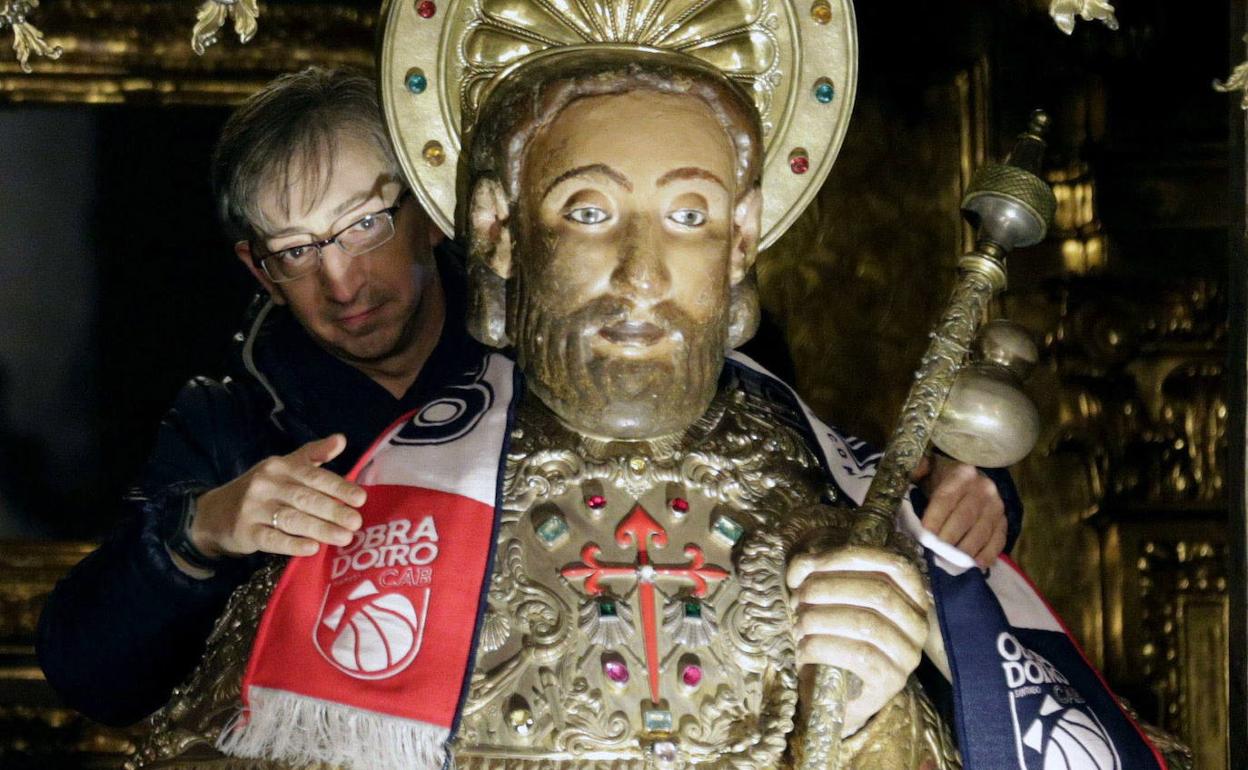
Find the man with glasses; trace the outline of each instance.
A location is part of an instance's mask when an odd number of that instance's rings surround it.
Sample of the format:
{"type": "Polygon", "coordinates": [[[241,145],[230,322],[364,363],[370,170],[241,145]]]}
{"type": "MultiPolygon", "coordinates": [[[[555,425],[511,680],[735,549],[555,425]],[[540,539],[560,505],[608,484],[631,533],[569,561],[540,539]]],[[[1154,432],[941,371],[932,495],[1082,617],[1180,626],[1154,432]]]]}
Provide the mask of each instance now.
{"type": "Polygon", "coordinates": [[[345,545],[359,526],[364,490],[342,478],[377,435],[448,377],[480,361],[480,349],[465,333],[460,261],[407,189],[380,116],[375,83],[364,77],[314,68],[278,79],[246,102],[227,122],[214,156],[214,182],[225,220],[236,239],[236,255],[264,288],[233,354],[228,377],[218,381],[198,377],[185,387],[162,424],[154,453],[131,499],[135,519],[75,569],[51,595],[41,619],[39,653],[48,679],[71,706],[104,723],[128,724],[158,708],[198,661],[210,630],[232,592],[270,555],[314,554],[321,543],[345,545]]]}

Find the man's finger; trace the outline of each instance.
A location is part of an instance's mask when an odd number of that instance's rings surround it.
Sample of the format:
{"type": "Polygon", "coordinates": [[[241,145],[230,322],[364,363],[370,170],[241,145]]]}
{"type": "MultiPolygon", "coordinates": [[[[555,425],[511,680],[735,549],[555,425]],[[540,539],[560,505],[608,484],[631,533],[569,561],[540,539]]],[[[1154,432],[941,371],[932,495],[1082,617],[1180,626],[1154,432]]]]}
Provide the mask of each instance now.
{"type": "Polygon", "coordinates": [[[285,505],[307,514],[331,523],[350,531],[357,530],[361,523],[361,515],[354,509],[345,505],[337,499],[308,486],[297,483],[291,483],[283,486],[280,491],[279,498],[285,505]]]}
{"type": "Polygon", "coordinates": [[[984,568],[990,567],[1004,550],[1008,535],[1008,528],[1006,520],[1002,515],[987,545],[974,557],[979,565],[984,568]]]}
{"type": "Polygon", "coordinates": [[[968,495],[959,499],[953,506],[951,511],[937,532],[938,537],[947,543],[958,544],[972,529],[979,517],[980,512],[973,498],[968,495]]]}
{"type": "Polygon", "coordinates": [[[990,540],[996,527],[997,521],[1002,517],[982,510],[974,514],[976,518],[969,530],[954,544],[965,553],[972,556],[979,553],[990,540]]]}
{"type": "Polygon", "coordinates": [[[916,483],[928,476],[931,471],[932,464],[929,456],[924,456],[921,460],[919,464],[915,469],[911,476],[911,481],[916,483]]]}
{"type": "Polygon", "coordinates": [[[924,528],[934,533],[940,533],[947,524],[951,515],[956,511],[959,504],[966,495],[968,490],[964,481],[951,474],[945,474],[936,485],[932,492],[922,518],[924,528]]]}
{"type": "Polygon", "coordinates": [[[335,459],[346,447],[346,439],[343,434],[337,433],[330,436],[307,443],[292,453],[289,457],[305,460],[315,465],[320,465],[335,459]]]}
{"type": "Polygon", "coordinates": [[[323,494],[341,501],[352,508],[357,508],[363,505],[367,496],[366,491],[360,486],[348,481],[339,475],[324,469],[307,465],[297,466],[291,469],[290,475],[298,482],[323,494]]]}
{"type": "Polygon", "coordinates": [[[281,508],[275,519],[278,523],[278,529],[290,535],[306,538],[330,545],[346,546],[353,540],[351,531],[320,518],[314,517],[293,508],[281,508]]]}
{"type": "Polygon", "coordinates": [[[256,529],[255,540],[258,550],[270,553],[294,556],[310,556],[316,554],[321,545],[313,540],[293,536],[265,525],[256,529]]]}

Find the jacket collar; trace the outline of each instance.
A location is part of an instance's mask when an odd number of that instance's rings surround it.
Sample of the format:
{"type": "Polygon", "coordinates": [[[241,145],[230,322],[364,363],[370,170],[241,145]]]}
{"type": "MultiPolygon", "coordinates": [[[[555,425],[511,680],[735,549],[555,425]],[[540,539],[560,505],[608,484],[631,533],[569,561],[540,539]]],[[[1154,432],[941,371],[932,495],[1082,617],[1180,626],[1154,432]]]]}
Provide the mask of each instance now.
{"type": "Polygon", "coordinates": [[[446,302],[446,315],[441,336],[415,383],[403,398],[397,399],[366,375],[318,347],[289,312],[262,293],[254,299],[245,317],[245,331],[237,335],[229,368],[235,379],[251,382],[263,398],[268,420],[280,431],[301,442],[342,430],[342,421],[357,410],[384,412],[394,417],[399,409],[413,407],[422,393],[445,372],[457,370],[479,359],[482,347],[468,336],[465,324],[466,293],[463,250],[455,241],[445,240],[434,250],[446,302]]]}

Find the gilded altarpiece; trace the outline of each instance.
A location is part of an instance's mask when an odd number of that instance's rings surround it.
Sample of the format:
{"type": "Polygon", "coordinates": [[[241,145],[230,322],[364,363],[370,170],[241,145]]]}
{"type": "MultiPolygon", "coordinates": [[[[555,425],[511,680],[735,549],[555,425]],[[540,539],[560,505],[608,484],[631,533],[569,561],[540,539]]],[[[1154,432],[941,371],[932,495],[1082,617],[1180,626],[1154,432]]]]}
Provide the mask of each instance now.
{"type": "MultiPolygon", "coordinates": [[[[1102,225],[1096,210],[1098,171],[1071,151],[1050,176],[1059,194],[1059,230],[1047,243],[1014,257],[1031,263],[1000,308],[1033,331],[1045,355],[1028,388],[1039,404],[1046,431],[1034,455],[1014,470],[1028,513],[1016,553],[1108,678],[1149,718],[1176,732],[1196,750],[1198,768],[1227,768],[1227,565],[1223,468],[1227,407],[1222,386],[1226,308],[1217,276],[1135,282],[1106,274],[1115,228],[1102,225]]],[[[902,42],[921,36],[922,18],[903,35],[885,8],[859,8],[863,47],[862,79],[853,122],[836,168],[809,211],[759,262],[758,275],[764,306],[788,344],[798,388],[821,415],[877,443],[889,430],[968,235],[956,211],[969,174],[1021,126],[1022,114],[997,108],[1001,51],[981,39],[962,40],[933,58],[936,41],[917,51],[902,42]]],[[[244,46],[226,36],[201,59],[189,50],[193,4],[125,1],[48,0],[39,10],[43,31],[66,49],[60,61],[37,61],[32,76],[0,56],[0,99],[10,102],[233,104],[275,74],[311,63],[370,67],[377,9],[370,4],[265,4],[257,38],[244,46]]],[[[57,577],[90,548],[87,544],[4,543],[0,548],[0,760],[75,756],[86,766],[111,766],[131,744],[128,732],[98,728],[57,705],[35,666],[32,646],[38,607],[57,577]]],[[[1206,201],[1190,200],[1206,233],[1228,227],[1206,201]]],[[[1054,114],[1088,109],[1088,94],[1045,105],[1054,114]]],[[[1188,176],[1206,185],[1226,168],[1191,162],[1188,176]]],[[[987,12],[967,4],[965,16],[982,22],[987,12]]],[[[1039,23],[1026,34],[1051,33],[1039,23]]]]}

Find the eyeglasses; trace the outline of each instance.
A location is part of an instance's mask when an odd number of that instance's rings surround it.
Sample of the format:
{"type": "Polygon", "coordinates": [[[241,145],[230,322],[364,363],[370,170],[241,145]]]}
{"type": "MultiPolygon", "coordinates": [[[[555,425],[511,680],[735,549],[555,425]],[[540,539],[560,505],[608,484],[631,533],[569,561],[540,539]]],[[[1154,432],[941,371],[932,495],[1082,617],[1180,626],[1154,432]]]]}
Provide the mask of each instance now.
{"type": "Polygon", "coordinates": [[[405,189],[391,206],[358,219],[327,238],[310,243],[269,252],[253,243],[252,250],[258,265],[273,282],[278,283],[289,282],[310,274],[318,269],[323,257],[322,252],[325,247],[335,243],[343,253],[352,257],[362,255],[383,245],[392,239],[395,233],[394,218],[406,199],[411,193],[410,189],[405,189]]]}

